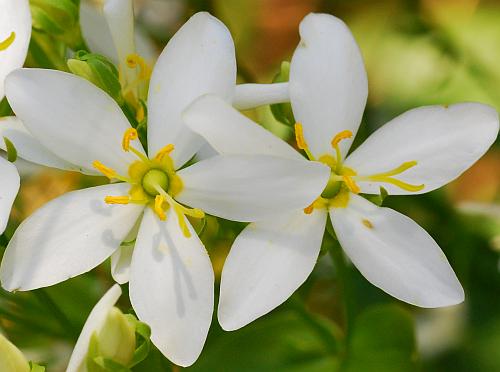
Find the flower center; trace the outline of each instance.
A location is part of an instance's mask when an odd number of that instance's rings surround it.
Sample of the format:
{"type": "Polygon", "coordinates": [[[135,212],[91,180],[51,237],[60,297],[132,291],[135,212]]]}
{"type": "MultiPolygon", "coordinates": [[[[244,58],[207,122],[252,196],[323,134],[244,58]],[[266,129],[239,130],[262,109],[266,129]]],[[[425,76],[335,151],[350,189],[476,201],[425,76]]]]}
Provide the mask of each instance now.
{"type": "Polygon", "coordinates": [[[181,192],[183,187],[182,181],[175,171],[174,164],[172,159],[169,154],[174,150],[174,146],[170,144],[166,146],[158,152],[154,158],[150,159],[141,152],[131,146],[130,142],[138,139],[138,134],[135,129],[131,128],[124,133],[122,145],[124,151],[128,152],[132,152],[140,159],[130,164],[127,177],[120,175],[114,170],[97,161],[93,163],[94,167],[111,180],[118,180],[129,183],[131,187],[129,191],[129,195],[123,196],[107,196],[104,201],[108,204],[127,204],[132,203],[149,205],[156,214],[160,220],[166,220],[166,212],[170,207],[176,213],[180,227],[186,237],[190,237],[191,234],[185,220],[185,216],[190,216],[196,218],[203,218],[205,213],[201,210],[188,208],[175,201],[175,196],[181,192]]]}
{"type": "Polygon", "coordinates": [[[5,40],[1,41],[0,42],[0,51],[3,51],[10,47],[14,41],[16,36],[16,34],[15,32],[11,32],[11,33],[5,40]]]}
{"type": "Polygon", "coordinates": [[[168,191],[169,180],[167,173],[159,169],[151,169],[145,174],[142,180],[142,186],[145,192],[154,197],[159,194],[156,187],[160,187],[163,191],[168,191]]]}
{"type": "Polygon", "coordinates": [[[388,183],[410,192],[416,192],[423,189],[426,185],[413,185],[397,179],[393,177],[417,165],[417,161],[404,162],[399,166],[386,172],[374,174],[367,176],[359,176],[356,171],[348,167],[344,166],[339,144],[343,140],[352,137],[352,132],[345,130],[338,133],[331,141],[331,145],[335,152],[334,156],[327,154],[322,156],[316,160],[310,151],[303,135],[303,129],[301,123],[295,123],[295,129],[296,141],[299,149],[303,150],[311,161],[318,161],[330,167],[331,171],[329,180],[325,188],[319,197],[310,206],[305,209],[305,213],[312,213],[314,208],[331,207],[341,208],[346,207],[349,199],[349,192],[357,194],[362,191],[356,182],[361,181],[388,183]]]}

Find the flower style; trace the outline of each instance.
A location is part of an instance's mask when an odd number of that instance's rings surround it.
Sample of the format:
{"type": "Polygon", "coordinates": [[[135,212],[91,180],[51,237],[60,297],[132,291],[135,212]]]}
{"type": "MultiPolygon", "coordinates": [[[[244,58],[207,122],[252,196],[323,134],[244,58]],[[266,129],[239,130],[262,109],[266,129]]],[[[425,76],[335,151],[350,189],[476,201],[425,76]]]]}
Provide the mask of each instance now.
{"type": "MultiPolygon", "coordinates": [[[[439,246],[422,228],[409,218],[391,209],[376,206],[358,194],[378,194],[382,186],[392,195],[419,194],[437,189],[457,177],[483,155],[494,141],[498,132],[498,114],[490,106],[474,103],[422,107],[408,111],[383,126],[346,157],[361,120],[367,96],[367,79],[360,51],[346,25],[335,17],[323,14],[310,14],[300,24],[301,41],[291,60],[289,93],[294,115],[300,123],[296,125],[297,146],[306,153],[310,161],[326,164],[331,170],[329,183],[308,208],[279,214],[275,217],[250,224],[237,238],[226,260],[222,275],[218,320],[225,330],[235,330],[265,314],[284,302],[306,279],[314,268],[319,253],[328,215],[343,250],[358,269],[370,282],[398,299],[422,307],[438,307],[461,303],[464,298],[463,289],[439,246]]],[[[296,158],[298,154],[290,146],[248,119],[218,98],[208,95],[198,99],[186,111],[183,117],[189,127],[204,137],[220,154],[272,154],[286,158],[296,158]],[[233,138],[231,142],[223,141],[225,137],[233,138]]],[[[267,96],[269,101],[278,101],[283,98],[283,85],[267,96]]],[[[240,106],[247,104],[241,96],[240,106]]]]}
{"type": "Polygon", "coordinates": [[[118,282],[130,281],[130,299],[139,319],[151,326],[153,343],[174,363],[184,366],[192,364],[201,352],[212,318],[214,275],[207,252],[186,217],[202,218],[205,212],[236,221],[252,221],[271,216],[276,210],[304,208],[312,201],[328,181],[329,169],[322,164],[269,156],[217,156],[196,164],[183,167],[203,143],[201,137],[184,127],[180,113],[196,97],[209,92],[230,101],[235,87],[236,69],[233,43],[228,30],[221,22],[206,13],[199,13],[192,17],[168,43],[153,71],[148,100],[148,155],[121,110],[112,98],[89,82],[74,75],[52,70],[24,69],[13,72],[7,79],[7,96],[13,108],[26,127],[10,131],[20,136],[12,139],[22,157],[28,151],[23,144],[36,141],[55,157],[86,173],[97,174],[96,169],[116,183],[68,193],[48,203],[23,222],[10,241],[0,268],[1,285],[8,290],[29,290],[54,284],[88,271],[112,255],[113,275],[118,282]],[[298,186],[287,194],[281,191],[289,183],[298,186]],[[136,236],[135,247],[119,249],[122,242],[133,245],[136,236]]]}
{"type": "MultiPolygon", "coordinates": [[[[31,17],[28,0],[0,0],[0,45],[0,100],[4,99],[4,82],[7,75],[12,71],[22,66],[26,57],[31,33],[31,17]]],[[[2,234],[5,230],[12,205],[19,189],[19,176],[15,166],[0,157],[0,178],[2,181],[0,184],[0,234],[2,234]]],[[[3,138],[0,138],[0,148],[5,149],[3,138]]],[[[10,120],[10,118],[0,118],[0,127],[4,120],[10,120]]]]}

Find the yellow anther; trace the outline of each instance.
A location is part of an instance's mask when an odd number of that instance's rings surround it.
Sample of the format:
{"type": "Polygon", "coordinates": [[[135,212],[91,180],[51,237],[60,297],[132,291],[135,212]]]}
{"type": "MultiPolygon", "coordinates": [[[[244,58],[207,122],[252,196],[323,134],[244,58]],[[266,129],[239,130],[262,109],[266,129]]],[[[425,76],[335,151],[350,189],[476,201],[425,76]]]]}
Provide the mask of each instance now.
{"type": "Polygon", "coordinates": [[[95,160],[92,164],[94,167],[95,168],[105,176],[109,178],[110,180],[115,178],[118,176],[117,175],[116,171],[111,168],[107,167],[99,161],[95,160]]]}
{"type": "Polygon", "coordinates": [[[0,42],[0,51],[6,50],[7,48],[11,46],[15,39],[16,35],[16,33],[15,32],[11,32],[11,33],[5,40],[1,41],[0,42]]]}
{"type": "Polygon", "coordinates": [[[145,112],[144,108],[142,104],[139,104],[139,105],[136,112],[136,119],[138,123],[140,123],[144,120],[145,116],[145,112]]]}
{"type": "Polygon", "coordinates": [[[174,149],[174,145],[172,144],[168,144],[158,151],[158,152],[155,157],[156,160],[161,161],[165,156],[170,154],[174,149]]]}
{"type": "Polygon", "coordinates": [[[166,220],[166,216],[165,212],[163,208],[163,205],[165,201],[165,198],[161,195],[156,195],[155,199],[154,208],[154,212],[156,213],[160,220],[166,220]]]}
{"type": "Polygon", "coordinates": [[[312,214],[312,213],[314,209],[314,201],[312,204],[305,208],[304,209],[304,213],[307,214],[312,214]]]}
{"type": "Polygon", "coordinates": [[[362,219],[362,224],[366,227],[370,229],[373,229],[373,224],[370,220],[366,219],[362,219]]]}
{"type": "Polygon", "coordinates": [[[107,204],[129,204],[130,202],[130,197],[128,196],[106,196],[105,199],[104,199],[107,204]]]}
{"type": "Polygon", "coordinates": [[[136,140],[138,138],[138,134],[136,129],[134,128],[130,128],[126,130],[124,136],[123,135],[122,146],[123,150],[127,152],[130,150],[130,143],[132,140],[136,140]]]}
{"type": "Polygon", "coordinates": [[[309,159],[310,160],[314,160],[314,158],[312,154],[309,149],[307,142],[305,140],[303,132],[303,128],[301,123],[297,123],[294,125],[295,133],[295,137],[298,149],[304,150],[304,151],[309,159]]]}
{"type": "Polygon", "coordinates": [[[139,75],[139,80],[147,80],[150,78],[152,70],[146,62],[143,57],[136,53],[128,55],[126,61],[128,67],[131,68],[135,68],[139,67],[140,70],[139,75]]]}
{"type": "Polygon", "coordinates": [[[335,148],[341,141],[352,137],[353,136],[352,132],[348,130],[345,130],[335,135],[331,142],[332,147],[335,148]]]}
{"type": "Polygon", "coordinates": [[[355,193],[356,194],[360,193],[361,189],[359,187],[351,177],[352,176],[343,175],[345,176],[342,176],[344,182],[351,192],[355,193]]]}

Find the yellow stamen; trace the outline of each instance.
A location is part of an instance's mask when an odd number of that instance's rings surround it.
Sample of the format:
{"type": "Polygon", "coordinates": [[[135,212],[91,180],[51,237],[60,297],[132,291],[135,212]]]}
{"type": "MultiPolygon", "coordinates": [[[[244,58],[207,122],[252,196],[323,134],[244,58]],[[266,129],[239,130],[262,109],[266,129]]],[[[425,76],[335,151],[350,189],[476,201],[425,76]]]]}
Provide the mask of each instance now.
{"type": "Polygon", "coordinates": [[[144,108],[142,104],[139,104],[139,107],[137,108],[136,117],[137,122],[140,123],[145,119],[145,112],[144,108]]]}
{"type": "Polygon", "coordinates": [[[107,167],[99,161],[95,160],[92,164],[94,167],[95,168],[105,176],[109,178],[110,180],[113,179],[117,178],[117,174],[116,171],[111,168],[107,167]]]}
{"type": "Polygon", "coordinates": [[[14,41],[16,36],[16,34],[15,32],[11,32],[11,33],[4,41],[0,41],[0,51],[3,51],[10,47],[14,41]]]}
{"type": "Polygon", "coordinates": [[[304,151],[309,159],[310,160],[314,160],[314,157],[310,151],[307,143],[305,140],[303,132],[303,128],[301,124],[302,123],[297,123],[294,125],[295,133],[295,137],[297,145],[298,148],[304,151]]]}
{"type": "Polygon", "coordinates": [[[155,157],[156,160],[161,161],[162,161],[165,156],[170,154],[174,149],[174,145],[173,144],[169,144],[159,150],[155,157]]]}
{"type": "Polygon", "coordinates": [[[376,177],[376,178],[392,176],[397,175],[417,165],[419,163],[416,161],[408,161],[410,162],[405,162],[403,163],[399,166],[389,171],[382,173],[372,175],[369,177],[376,177]]]}
{"type": "Polygon", "coordinates": [[[366,227],[370,229],[373,229],[373,225],[372,222],[367,219],[362,219],[362,224],[366,227]]]}
{"type": "Polygon", "coordinates": [[[313,203],[304,209],[304,213],[307,214],[311,214],[313,212],[314,208],[314,201],[313,203]]]}
{"type": "Polygon", "coordinates": [[[342,140],[347,139],[352,137],[352,132],[348,130],[344,130],[335,135],[331,142],[331,146],[335,149],[336,153],[336,165],[335,170],[338,174],[342,169],[342,156],[339,144],[342,140]]]}
{"type": "Polygon", "coordinates": [[[351,177],[352,176],[345,175],[343,176],[342,177],[344,182],[351,192],[356,193],[354,194],[359,194],[361,190],[359,187],[351,177]]]}
{"type": "Polygon", "coordinates": [[[368,179],[371,181],[387,183],[392,184],[402,189],[410,192],[414,192],[421,191],[425,186],[425,184],[415,185],[410,184],[394,178],[390,177],[369,177],[368,179]]]}
{"type": "Polygon", "coordinates": [[[331,144],[334,149],[342,140],[350,138],[353,136],[352,132],[348,130],[344,130],[339,133],[332,139],[331,144]]]}
{"type": "Polygon", "coordinates": [[[128,196],[106,196],[105,199],[104,199],[107,204],[129,204],[130,200],[130,197],[128,196]]]}
{"type": "Polygon", "coordinates": [[[122,147],[124,151],[128,152],[130,149],[130,143],[132,140],[136,140],[138,138],[138,134],[136,129],[134,128],[130,128],[125,131],[122,142],[122,147]]]}
{"type": "Polygon", "coordinates": [[[425,186],[424,184],[418,185],[413,185],[397,179],[393,178],[392,176],[398,175],[411,168],[417,165],[419,163],[416,161],[403,162],[400,166],[386,172],[371,175],[367,177],[364,177],[366,180],[378,182],[389,183],[394,185],[404,190],[411,192],[416,192],[422,190],[425,186]]]}
{"type": "Polygon", "coordinates": [[[156,213],[160,220],[164,221],[165,219],[166,221],[166,215],[163,208],[163,203],[165,202],[165,198],[161,195],[156,195],[154,207],[154,212],[156,213]]]}

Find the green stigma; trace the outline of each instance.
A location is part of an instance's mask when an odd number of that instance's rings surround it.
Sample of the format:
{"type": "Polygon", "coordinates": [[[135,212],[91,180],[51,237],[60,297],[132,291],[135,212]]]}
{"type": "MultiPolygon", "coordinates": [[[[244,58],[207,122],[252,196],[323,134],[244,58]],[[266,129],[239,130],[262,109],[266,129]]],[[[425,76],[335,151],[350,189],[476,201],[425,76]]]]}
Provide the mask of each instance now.
{"type": "Polygon", "coordinates": [[[169,181],[167,174],[163,171],[159,169],[150,169],[144,176],[142,180],[142,186],[145,191],[151,196],[155,196],[159,194],[157,187],[159,187],[165,191],[168,191],[169,181]]]}

